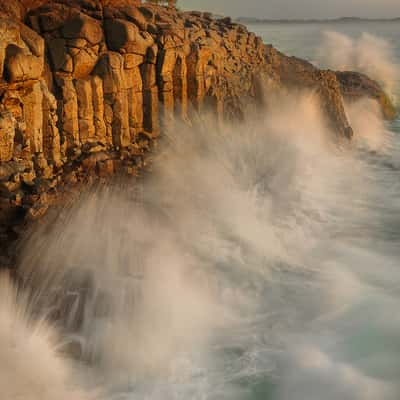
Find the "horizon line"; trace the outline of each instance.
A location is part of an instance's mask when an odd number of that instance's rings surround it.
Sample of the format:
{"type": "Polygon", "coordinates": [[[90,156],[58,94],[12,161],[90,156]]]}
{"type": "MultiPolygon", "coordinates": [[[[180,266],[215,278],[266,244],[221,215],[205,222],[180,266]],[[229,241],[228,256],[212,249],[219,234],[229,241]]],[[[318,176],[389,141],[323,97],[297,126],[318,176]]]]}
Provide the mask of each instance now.
{"type": "Polygon", "coordinates": [[[234,19],[238,21],[243,20],[266,22],[321,22],[354,20],[365,21],[395,21],[400,20],[400,16],[396,17],[367,17],[347,16],[327,18],[269,18],[251,17],[239,16],[234,19]]]}

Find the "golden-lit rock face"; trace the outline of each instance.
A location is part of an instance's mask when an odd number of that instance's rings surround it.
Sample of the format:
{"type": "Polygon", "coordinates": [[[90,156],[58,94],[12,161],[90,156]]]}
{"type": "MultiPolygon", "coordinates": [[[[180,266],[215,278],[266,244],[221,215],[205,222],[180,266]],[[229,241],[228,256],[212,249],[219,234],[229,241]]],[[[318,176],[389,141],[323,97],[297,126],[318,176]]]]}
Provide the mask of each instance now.
{"type": "Polygon", "coordinates": [[[328,121],[340,137],[351,137],[352,131],[344,112],[342,94],[352,98],[368,95],[381,101],[388,117],[390,108],[379,86],[371,84],[366,76],[362,86],[353,84],[355,79],[329,71],[321,71],[304,61],[281,54],[241,25],[233,23],[229,18],[215,19],[208,13],[183,13],[171,8],[145,4],[136,1],[84,0],[27,1],[2,2],[0,6],[0,148],[0,167],[8,172],[0,176],[0,216],[15,208],[28,209],[40,201],[47,203],[51,192],[64,183],[80,181],[89,172],[103,176],[116,171],[134,172],[143,162],[143,156],[173,114],[184,120],[190,120],[189,109],[201,110],[209,106],[221,119],[244,118],[248,104],[262,101],[262,86],[267,85],[270,94],[285,87],[309,88],[319,94],[328,121]]]}

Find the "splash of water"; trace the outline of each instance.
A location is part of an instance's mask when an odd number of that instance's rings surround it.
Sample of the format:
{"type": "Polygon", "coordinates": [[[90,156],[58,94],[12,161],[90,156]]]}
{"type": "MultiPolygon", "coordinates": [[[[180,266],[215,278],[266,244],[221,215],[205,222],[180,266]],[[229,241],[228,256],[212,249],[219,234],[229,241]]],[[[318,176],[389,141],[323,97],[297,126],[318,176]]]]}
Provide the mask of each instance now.
{"type": "Polygon", "coordinates": [[[91,399],[91,395],[82,392],[72,382],[72,373],[68,361],[62,358],[57,349],[61,342],[55,330],[43,319],[34,317],[34,310],[30,307],[27,295],[16,290],[7,275],[1,274],[0,279],[0,358],[1,362],[0,375],[1,394],[3,398],[13,400],[22,399],[43,400],[61,399],[84,400],[91,399]]]}
{"type": "MultiPolygon", "coordinates": [[[[269,398],[281,400],[297,399],[395,399],[400,390],[394,379],[400,368],[394,357],[400,321],[388,316],[397,307],[396,284],[400,279],[396,269],[397,247],[388,238],[392,232],[384,217],[390,217],[392,224],[400,187],[394,187],[396,154],[392,146],[393,138],[383,130],[377,113],[367,130],[358,112],[371,105],[355,105],[349,112],[358,134],[354,146],[338,147],[331,142],[332,133],[325,127],[317,99],[308,93],[281,99],[268,107],[269,112],[239,126],[220,126],[210,117],[200,117],[195,127],[176,124],[164,138],[150,175],[140,182],[124,182],[90,191],[73,207],[64,209],[54,220],[37,228],[23,243],[20,260],[22,277],[35,315],[49,315],[59,338],[59,348],[76,361],[60,359],[46,330],[32,330],[14,302],[1,302],[7,316],[5,326],[11,328],[10,315],[18,320],[22,339],[36,332],[41,344],[32,348],[47,357],[43,370],[27,362],[22,372],[15,368],[9,380],[15,387],[15,377],[54,376],[52,381],[62,397],[69,381],[79,393],[99,389],[96,399],[240,399],[269,398]],[[391,155],[393,168],[388,168],[379,154],[391,155]],[[70,362],[89,390],[69,372],[70,362]],[[384,341],[389,348],[379,350],[369,344],[384,341]],[[374,309],[381,318],[370,318],[374,309]]],[[[13,354],[15,363],[24,364],[26,353],[13,354]]],[[[16,393],[11,392],[7,399],[17,400],[16,393]]],[[[28,384],[25,393],[37,390],[28,384]]]]}
{"type": "Polygon", "coordinates": [[[385,39],[366,33],[362,33],[359,38],[355,39],[340,33],[326,31],[323,35],[323,39],[318,51],[317,58],[321,64],[336,70],[352,70],[361,72],[380,83],[394,101],[399,88],[400,77],[399,67],[396,63],[392,47],[385,39]]]}

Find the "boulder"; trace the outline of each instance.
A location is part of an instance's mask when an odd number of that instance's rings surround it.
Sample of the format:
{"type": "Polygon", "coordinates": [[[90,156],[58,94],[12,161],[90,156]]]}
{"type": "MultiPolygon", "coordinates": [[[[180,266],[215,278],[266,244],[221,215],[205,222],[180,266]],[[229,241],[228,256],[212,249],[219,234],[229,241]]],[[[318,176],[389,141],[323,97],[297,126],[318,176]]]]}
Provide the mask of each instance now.
{"type": "Polygon", "coordinates": [[[44,65],[44,61],[42,57],[38,57],[28,54],[24,49],[12,44],[7,47],[4,68],[6,80],[11,83],[29,80],[38,80],[42,76],[44,65]]]}
{"type": "Polygon", "coordinates": [[[110,50],[115,51],[119,51],[125,47],[130,43],[135,43],[136,39],[139,34],[139,30],[136,25],[127,21],[120,19],[109,19],[105,21],[105,29],[107,44],[110,50]]]}
{"type": "Polygon", "coordinates": [[[103,32],[101,27],[100,22],[84,14],[80,13],[79,15],[70,20],[66,22],[62,29],[62,34],[64,38],[69,39],[77,39],[82,38],[86,40],[93,45],[99,44],[102,40],[103,36],[103,32]]]}
{"type": "Polygon", "coordinates": [[[139,30],[146,31],[147,29],[147,21],[143,14],[141,12],[137,7],[130,5],[128,5],[124,7],[123,6],[122,11],[126,17],[128,19],[131,21],[141,29],[139,30]]]}
{"type": "Polygon", "coordinates": [[[138,27],[133,23],[121,19],[111,20],[110,19],[105,21],[105,29],[107,44],[110,50],[118,52],[130,53],[142,55],[146,54],[148,47],[153,45],[154,41],[150,34],[146,32],[140,32],[138,27]]]}
{"type": "Polygon", "coordinates": [[[90,49],[80,49],[73,57],[73,66],[74,64],[73,73],[73,77],[76,79],[83,79],[87,77],[91,74],[97,63],[98,59],[96,52],[89,48],[90,49]]]}
{"type": "Polygon", "coordinates": [[[112,5],[108,4],[108,5],[104,7],[104,18],[108,20],[109,19],[118,19],[127,20],[134,23],[136,25],[143,31],[147,30],[148,23],[145,17],[139,9],[135,6],[131,4],[116,4],[112,5]]]}
{"type": "Polygon", "coordinates": [[[43,38],[38,34],[34,31],[23,24],[20,24],[19,27],[21,38],[25,44],[26,44],[30,51],[34,56],[40,57],[44,57],[45,49],[45,43],[43,38]]]}

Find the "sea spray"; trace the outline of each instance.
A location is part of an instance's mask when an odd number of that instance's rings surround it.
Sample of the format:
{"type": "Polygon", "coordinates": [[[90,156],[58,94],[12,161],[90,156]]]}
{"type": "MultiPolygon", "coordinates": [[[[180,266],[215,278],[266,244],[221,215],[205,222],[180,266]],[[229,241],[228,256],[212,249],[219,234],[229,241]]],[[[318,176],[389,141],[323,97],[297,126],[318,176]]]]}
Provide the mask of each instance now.
{"type": "Polygon", "coordinates": [[[373,151],[380,151],[384,152],[390,144],[392,140],[390,131],[385,123],[382,119],[380,107],[378,103],[371,99],[365,98],[355,102],[346,103],[346,111],[351,125],[355,133],[354,139],[359,147],[363,146],[367,149],[373,151]]]}
{"type": "Polygon", "coordinates": [[[72,365],[62,357],[58,350],[62,340],[55,329],[43,317],[37,318],[36,310],[30,307],[27,293],[16,289],[8,276],[3,273],[0,277],[0,358],[1,362],[0,373],[1,398],[11,400],[23,399],[38,400],[52,400],[56,398],[62,400],[94,400],[93,394],[86,393],[77,387],[74,381],[72,365]]]}
{"type": "MultiPolygon", "coordinates": [[[[142,181],[126,181],[89,191],[76,204],[61,211],[55,219],[40,225],[22,244],[19,270],[36,316],[48,316],[62,340],[59,350],[70,355],[70,361],[60,360],[61,365],[51,364],[55,371],[62,371],[73,361],[80,375],[102,392],[101,399],[251,399],[256,397],[279,399],[321,399],[328,386],[330,399],[370,400],[371,396],[392,400],[399,391],[393,376],[400,368],[385,350],[384,357],[391,362],[391,375],[379,375],[379,360],[368,343],[390,338],[389,351],[396,348],[398,322],[394,320],[382,331],[367,332],[369,317],[364,308],[388,313],[395,308],[395,287],[399,277],[395,267],[398,249],[382,239],[389,229],[380,219],[387,214],[375,212],[376,205],[391,207],[397,192],[379,193],[377,179],[385,189],[393,180],[393,171],[358,144],[366,136],[366,143],[374,143],[373,137],[385,137],[378,151],[391,152],[391,138],[383,130],[379,120],[366,132],[357,115],[357,106],[349,112],[356,126],[357,142],[338,145],[331,140],[335,135],[325,127],[318,101],[313,93],[283,97],[268,106],[268,112],[236,126],[216,124],[212,117],[200,116],[197,125],[189,128],[178,123],[164,137],[159,153],[155,154],[151,173],[142,181]],[[376,248],[371,252],[371,240],[376,248]]],[[[27,373],[34,375],[38,367],[27,364],[27,373]]],[[[81,380],[74,380],[73,387],[82,390],[81,380]]],[[[61,377],[61,385],[70,378],[68,374],[61,377]]]]}
{"type": "Polygon", "coordinates": [[[323,33],[323,37],[317,53],[317,62],[323,66],[336,70],[353,71],[357,71],[365,74],[380,83],[391,99],[397,103],[397,95],[400,85],[400,69],[395,60],[394,52],[391,46],[385,39],[366,33],[362,33],[359,37],[355,39],[338,32],[327,31],[323,33]]]}

